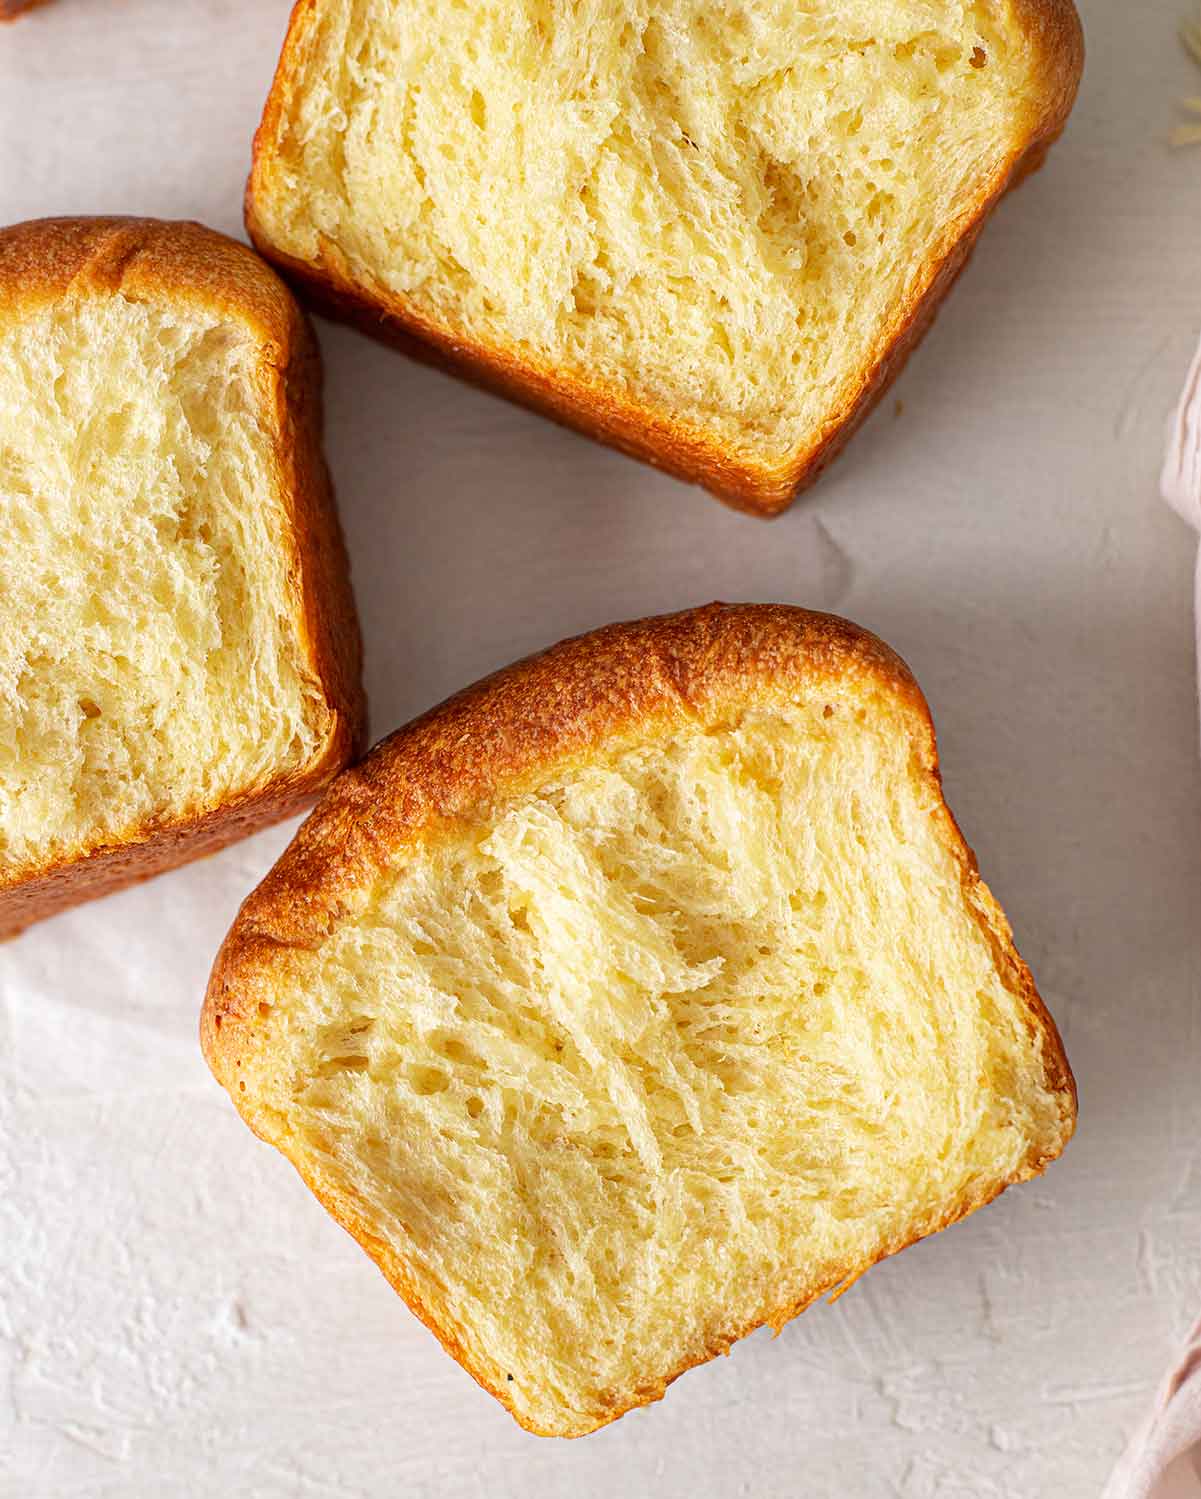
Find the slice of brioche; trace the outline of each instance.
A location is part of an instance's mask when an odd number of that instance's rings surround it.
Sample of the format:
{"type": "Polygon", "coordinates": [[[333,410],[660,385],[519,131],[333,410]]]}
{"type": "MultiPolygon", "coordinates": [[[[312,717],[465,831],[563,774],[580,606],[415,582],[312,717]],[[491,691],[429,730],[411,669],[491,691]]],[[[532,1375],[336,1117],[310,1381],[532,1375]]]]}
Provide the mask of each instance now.
{"type": "Polygon", "coordinates": [[[904,664],[878,640],[842,620],[789,607],[711,607],[584,635],[482,682],[395,734],[336,782],[267,879],[247,900],[215,964],[201,1023],[207,1060],[254,1131],[280,1149],[447,1349],[532,1432],[579,1436],[662,1394],[671,1380],[765,1322],[777,1328],[819,1296],[1044,1169],[1074,1130],[1076,1092],[1058,1035],[941,795],[933,730],[924,700],[904,664]]]}
{"type": "Polygon", "coordinates": [[[8,934],[53,911],[192,858],[298,809],[352,757],[363,728],[359,640],[344,551],[320,445],[319,363],[311,333],[289,292],[251,250],[198,225],[128,219],[62,219],[0,229],[0,933],[8,934]]]}
{"type": "Polygon", "coordinates": [[[300,0],[256,140],[246,219],[254,242],[323,307],[758,513],[777,513],[828,462],[900,368],[966,258],[984,218],[1006,188],[1038,163],[1068,116],[1082,67],[1082,32],[1071,0],[753,0],[727,7],[701,0],[473,0],[300,0]]]}

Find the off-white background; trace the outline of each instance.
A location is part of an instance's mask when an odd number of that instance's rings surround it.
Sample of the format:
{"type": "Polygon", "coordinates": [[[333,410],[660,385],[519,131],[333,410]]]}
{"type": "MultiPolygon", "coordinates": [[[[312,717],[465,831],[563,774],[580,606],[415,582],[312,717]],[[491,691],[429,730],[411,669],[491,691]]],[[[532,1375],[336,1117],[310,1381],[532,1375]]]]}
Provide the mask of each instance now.
{"type": "MultiPolygon", "coordinates": [[[[445,1356],[277,1156],[251,1138],[203,1067],[194,1034],[208,963],[239,901],[286,840],[274,832],[185,871],[51,922],[0,950],[0,1493],[7,1499],[210,1496],[322,1499],[680,1496],[830,1499],[1074,1499],[1095,1494],[1201,1293],[1201,802],[1190,615],[1192,540],[1155,496],[1162,428],[1201,324],[1201,156],[1166,149],[1175,96],[1198,83],[1173,36],[1179,0],[1090,0],[1088,77],[1069,132],[1045,171],[1002,207],[967,274],[889,401],[822,484],[774,526],[729,514],[703,495],[325,324],[329,443],[364,624],[374,725],[380,734],[487,669],[584,627],[715,598],[794,601],[845,612],[900,648],[927,689],[940,730],[950,797],[1063,1028],[1081,1088],[1081,1134],[1049,1176],[875,1271],[846,1298],[681,1379],[663,1402],[577,1444],[528,1437],[445,1356]]],[[[236,234],[249,142],[285,23],[286,0],[58,0],[0,33],[0,218],[115,211],[196,217],[236,234]]]]}

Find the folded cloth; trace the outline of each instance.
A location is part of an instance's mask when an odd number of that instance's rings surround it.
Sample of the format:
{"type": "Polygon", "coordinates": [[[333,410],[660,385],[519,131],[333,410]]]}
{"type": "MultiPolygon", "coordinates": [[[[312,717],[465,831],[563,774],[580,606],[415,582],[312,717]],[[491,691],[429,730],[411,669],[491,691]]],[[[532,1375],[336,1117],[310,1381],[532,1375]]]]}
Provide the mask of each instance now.
{"type": "MultiPolygon", "coordinates": [[[[1201,533],[1201,348],[1189,372],[1180,402],[1169,426],[1168,442],[1161,482],[1162,497],[1195,529],[1201,533]]],[[[1198,635],[1198,666],[1201,671],[1201,551],[1199,551],[1195,588],[1195,616],[1198,635]]]]}
{"type": "Polygon", "coordinates": [[[1188,377],[1180,403],[1170,425],[1168,445],[1161,482],[1164,497],[1190,525],[1201,532],[1201,350],[1199,350],[1188,377]]]}
{"type": "MultiPolygon", "coordinates": [[[[1201,1499],[1201,1322],[1195,1327],[1177,1363],[1159,1389],[1154,1406],[1144,1420],[1110,1478],[1102,1499],[1201,1499]]],[[[1199,349],[1171,425],[1161,484],[1164,497],[1190,525],[1201,532],[1201,353],[1199,349]]],[[[1198,658],[1201,663],[1201,558],[1199,554],[1197,593],[1198,658]]]]}
{"type": "Polygon", "coordinates": [[[1179,1361],[1160,1387],[1153,1409],[1144,1420],[1115,1469],[1104,1492],[1103,1499],[1201,1499],[1201,1323],[1197,1323],[1179,1361]]]}

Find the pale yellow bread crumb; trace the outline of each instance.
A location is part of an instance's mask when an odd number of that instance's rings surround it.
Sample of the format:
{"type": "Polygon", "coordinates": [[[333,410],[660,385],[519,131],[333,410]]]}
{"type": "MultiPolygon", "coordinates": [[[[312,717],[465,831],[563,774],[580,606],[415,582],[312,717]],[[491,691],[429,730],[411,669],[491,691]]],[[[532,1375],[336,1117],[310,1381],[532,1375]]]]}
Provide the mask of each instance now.
{"type": "Polygon", "coordinates": [[[476,686],[394,735],[336,782],[266,881],[247,899],[214,967],[201,1026],[207,1060],[252,1128],[282,1151],[451,1353],[531,1431],[577,1436],[661,1395],[670,1380],[764,1322],[776,1326],[885,1256],[963,1216],[1060,1154],[1075,1125],[1075,1090],[1056,1030],[942,798],[930,715],[905,665],[875,638],[836,618],[784,607],[713,607],[582,636],[476,686]]]}
{"type": "Polygon", "coordinates": [[[40,221],[0,230],[0,928],[12,929],[75,899],[197,853],[302,804],[349,759],[362,723],[358,639],[342,547],[320,448],[317,354],[302,317],[284,286],[250,250],[196,225],[113,219],[40,221]]]}
{"type": "Polygon", "coordinates": [[[515,396],[759,513],[775,513],[829,460],[897,370],[966,257],[982,220],[1002,192],[1040,160],[1070,111],[1083,59],[1080,26],[1071,0],[753,0],[718,7],[704,0],[481,0],[300,0],[257,137],[246,222],[257,245],[324,307],[515,396]]]}

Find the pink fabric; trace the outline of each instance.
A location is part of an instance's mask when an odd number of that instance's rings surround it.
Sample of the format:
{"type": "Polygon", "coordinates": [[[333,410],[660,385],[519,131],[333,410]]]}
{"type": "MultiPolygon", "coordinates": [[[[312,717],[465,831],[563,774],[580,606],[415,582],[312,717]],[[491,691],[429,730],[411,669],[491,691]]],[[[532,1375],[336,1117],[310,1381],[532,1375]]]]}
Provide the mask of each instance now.
{"type": "Polygon", "coordinates": [[[1201,532],[1201,350],[1199,350],[1188,376],[1182,397],[1170,425],[1168,443],[1161,483],[1164,498],[1194,528],[1201,532]]]}
{"type": "Polygon", "coordinates": [[[1160,1388],[1153,1409],[1145,1419],[1113,1473],[1102,1499],[1201,1499],[1201,1322],[1193,1331],[1177,1365],[1160,1388]]]}
{"type": "MultiPolygon", "coordinates": [[[[1188,375],[1178,407],[1171,420],[1161,484],[1163,497],[1189,525],[1201,534],[1201,349],[1199,349],[1188,375]]],[[[1199,551],[1195,587],[1195,615],[1198,645],[1198,669],[1201,674],[1201,551],[1199,551]]]]}
{"type": "MultiPolygon", "coordinates": [[[[1197,1323],[1175,1368],[1166,1377],[1150,1410],[1113,1473],[1102,1499],[1201,1499],[1201,1322],[1197,1323]]],[[[1194,529],[1201,533],[1201,353],[1199,349],[1170,428],[1168,446],[1161,482],[1164,497],[1194,529]]],[[[1198,658],[1201,663],[1201,558],[1199,554],[1197,593],[1198,658]]]]}

